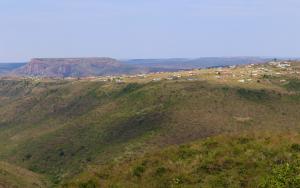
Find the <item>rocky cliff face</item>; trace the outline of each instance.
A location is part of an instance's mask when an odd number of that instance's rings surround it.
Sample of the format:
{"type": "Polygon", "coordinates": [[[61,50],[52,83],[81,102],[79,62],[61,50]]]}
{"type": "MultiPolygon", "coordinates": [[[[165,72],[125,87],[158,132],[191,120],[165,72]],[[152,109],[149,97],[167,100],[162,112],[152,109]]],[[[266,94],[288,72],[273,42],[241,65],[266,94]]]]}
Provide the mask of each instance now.
{"type": "Polygon", "coordinates": [[[56,77],[76,77],[93,76],[110,75],[126,73],[132,73],[137,71],[135,67],[127,65],[122,64],[116,60],[111,58],[34,58],[29,63],[13,72],[14,75],[33,76],[56,77]]]}

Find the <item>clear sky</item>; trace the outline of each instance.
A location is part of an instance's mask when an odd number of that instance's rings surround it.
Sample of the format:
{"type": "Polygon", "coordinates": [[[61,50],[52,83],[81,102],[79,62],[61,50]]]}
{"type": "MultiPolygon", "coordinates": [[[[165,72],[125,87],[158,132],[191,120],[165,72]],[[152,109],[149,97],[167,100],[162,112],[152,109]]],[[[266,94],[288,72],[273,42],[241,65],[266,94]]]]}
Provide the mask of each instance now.
{"type": "Polygon", "coordinates": [[[0,62],[11,61],[24,61],[34,57],[71,57],[106,56],[118,58],[150,58],[183,57],[232,56],[300,56],[300,0],[0,0],[0,62]]]}

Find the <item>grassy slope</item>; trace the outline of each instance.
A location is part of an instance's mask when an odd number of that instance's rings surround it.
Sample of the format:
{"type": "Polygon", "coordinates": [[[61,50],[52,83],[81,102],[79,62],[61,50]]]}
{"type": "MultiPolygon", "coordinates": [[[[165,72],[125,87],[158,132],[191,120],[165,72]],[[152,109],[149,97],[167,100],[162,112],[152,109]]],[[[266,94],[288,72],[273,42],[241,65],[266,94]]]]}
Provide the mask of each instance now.
{"type": "Polygon", "coordinates": [[[94,167],[90,167],[89,170],[78,177],[68,184],[63,187],[152,187],[238,187],[300,187],[300,181],[299,175],[300,171],[300,135],[293,133],[288,134],[276,133],[262,132],[237,135],[226,135],[214,137],[200,141],[178,146],[174,146],[163,150],[146,154],[142,157],[133,159],[129,158],[122,162],[116,163],[113,162],[105,165],[94,167]]]}
{"type": "Polygon", "coordinates": [[[0,80],[0,143],[0,159],[48,176],[53,183],[65,182],[84,169],[89,164],[96,164],[100,165],[112,160],[118,162],[129,156],[140,155],[148,151],[155,151],[160,148],[171,145],[182,144],[222,133],[237,133],[256,130],[299,130],[300,116],[299,118],[300,97],[298,90],[299,86],[296,81],[282,87],[271,83],[266,87],[241,86],[236,86],[199,81],[166,81],[153,83],[129,84],[117,84],[82,81],[58,81],[40,82],[17,80],[0,80]]]}
{"type": "Polygon", "coordinates": [[[4,162],[0,162],[0,187],[11,188],[16,187],[29,188],[33,188],[37,187],[41,188],[44,187],[48,187],[50,184],[42,177],[41,176],[22,168],[4,162]]]}

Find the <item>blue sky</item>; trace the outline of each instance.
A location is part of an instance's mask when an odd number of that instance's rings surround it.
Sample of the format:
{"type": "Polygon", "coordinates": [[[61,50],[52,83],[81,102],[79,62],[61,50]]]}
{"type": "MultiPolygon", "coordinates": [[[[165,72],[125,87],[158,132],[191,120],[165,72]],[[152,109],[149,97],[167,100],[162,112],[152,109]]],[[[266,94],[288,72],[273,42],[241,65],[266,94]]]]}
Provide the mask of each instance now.
{"type": "Polygon", "coordinates": [[[106,56],[118,58],[151,58],[184,57],[231,56],[300,56],[300,0],[294,0],[25,0],[0,0],[0,62],[11,61],[24,61],[34,57],[71,57],[106,56]]]}

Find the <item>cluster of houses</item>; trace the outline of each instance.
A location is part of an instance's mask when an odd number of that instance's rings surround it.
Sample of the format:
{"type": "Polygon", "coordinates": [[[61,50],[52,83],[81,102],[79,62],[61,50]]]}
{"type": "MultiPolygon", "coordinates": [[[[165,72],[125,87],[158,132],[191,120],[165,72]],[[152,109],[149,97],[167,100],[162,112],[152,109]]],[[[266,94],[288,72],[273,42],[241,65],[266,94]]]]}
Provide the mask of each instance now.
{"type": "MultiPolygon", "coordinates": [[[[252,64],[244,66],[231,66],[228,68],[222,69],[224,68],[219,68],[215,70],[215,78],[221,80],[229,80],[227,79],[235,80],[239,83],[260,82],[261,77],[262,78],[266,78],[264,77],[268,76],[291,75],[300,74],[300,71],[297,71],[291,64],[291,63],[286,61],[282,62],[278,62],[272,61],[274,62],[270,62],[267,64],[252,64]]],[[[279,81],[281,82],[285,82],[287,81],[283,79],[279,81]]]]}
{"type": "MultiPolygon", "coordinates": [[[[234,66],[224,67],[209,69],[198,69],[186,71],[172,72],[160,72],[144,74],[129,75],[107,76],[96,76],[80,78],[76,78],[72,77],[64,78],[66,80],[82,80],[95,81],[108,82],[121,83],[135,81],[148,81],[157,82],[163,80],[180,80],[191,81],[211,79],[213,78],[225,82],[229,80],[238,82],[239,83],[244,83],[259,82],[263,78],[267,76],[273,76],[297,74],[300,76],[300,68],[299,71],[292,66],[290,62],[285,61],[281,62],[273,61],[266,64],[253,64],[242,66],[234,66]]],[[[42,79],[37,77],[32,77],[32,79],[38,80],[42,79]]],[[[280,82],[286,82],[286,79],[281,79],[280,82]]]]}
{"type": "MultiPolygon", "coordinates": [[[[258,82],[261,77],[266,76],[273,76],[285,74],[289,74],[300,73],[300,72],[295,72],[292,68],[290,62],[277,62],[273,61],[266,64],[252,64],[244,66],[230,66],[226,68],[220,67],[221,68],[216,68],[211,71],[211,69],[207,72],[200,70],[202,69],[197,69],[188,71],[174,72],[160,72],[145,74],[114,76],[95,77],[91,77],[83,78],[84,80],[99,81],[106,81],[118,83],[122,83],[127,80],[138,79],[148,81],[157,82],[163,80],[184,80],[191,81],[202,80],[208,77],[202,77],[205,73],[208,75],[214,74],[215,79],[220,80],[235,80],[239,83],[243,83],[258,82]]],[[[282,78],[281,82],[286,82],[282,78]]]]}
{"type": "Polygon", "coordinates": [[[287,68],[291,67],[291,64],[290,63],[285,61],[283,62],[271,61],[273,62],[269,62],[268,64],[274,66],[276,66],[278,68],[284,68],[282,69],[287,68]]]}

